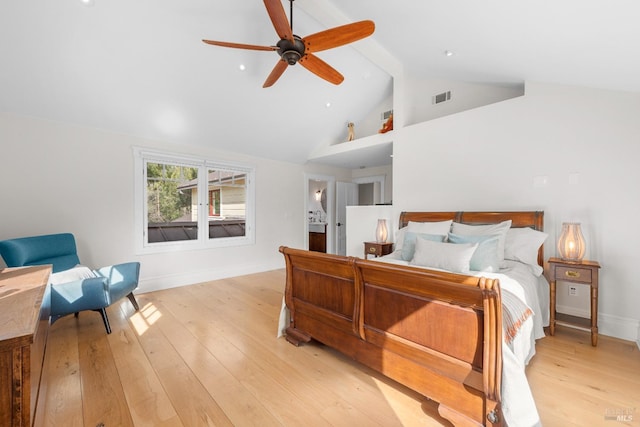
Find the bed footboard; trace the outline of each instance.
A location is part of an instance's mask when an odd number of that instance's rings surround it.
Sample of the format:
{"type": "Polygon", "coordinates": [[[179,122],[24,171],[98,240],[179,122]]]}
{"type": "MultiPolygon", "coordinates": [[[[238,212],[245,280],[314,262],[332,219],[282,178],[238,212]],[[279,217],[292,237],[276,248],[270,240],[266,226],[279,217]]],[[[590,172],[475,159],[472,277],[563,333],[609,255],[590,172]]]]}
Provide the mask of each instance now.
{"type": "Polygon", "coordinates": [[[286,331],[288,340],[296,345],[314,338],[439,403],[439,413],[457,425],[502,425],[500,390],[502,367],[501,337],[502,328],[500,288],[497,280],[480,278],[333,255],[281,247],[286,263],[285,302],[291,313],[291,322],[286,331]]]}

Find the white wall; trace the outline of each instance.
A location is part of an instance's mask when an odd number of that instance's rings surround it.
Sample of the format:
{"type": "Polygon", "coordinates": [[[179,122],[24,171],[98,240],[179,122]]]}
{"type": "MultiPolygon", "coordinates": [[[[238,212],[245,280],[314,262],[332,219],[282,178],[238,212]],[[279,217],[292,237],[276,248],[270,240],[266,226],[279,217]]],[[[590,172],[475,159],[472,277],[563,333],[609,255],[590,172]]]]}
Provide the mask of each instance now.
{"type": "Polygon", "coordinates": [[[70,231],[76,235],[79,254],[83,263],[96,267],[124,261],[141,261],[140,292],[284,267],[283,256],[277,251],[280,245],[303,247],[306,216],[304,210],[304,173],[311,168],[317,173],[349,175],[350,170],[339,171],[314,165],[310,167],[261,159],[192,146],[180,146],[71,125],[10,114],[0,113],[0,239],[70,231]],[[134,252],[134,187],[132,146],[140,146],[228,161],[248,163],[256,167],[256,245],[137,256],[134,252]]]}
{"type": "Polygon", "coordinates": [[[397,87],[389,88],[392,93],[379,104],[374,106],[364,117],[351,117],[347,120],[342,134],[338,141],[332,141],[330,145],[347,141],[348,133],[347,122],[353,122],[356,139],[376,134],[387,121],[381,117],[383,113],[390,110],[394,110],[394,126],[397,130],[400,126],[399,120],[403,120],[405,124],[414,124],[451,114],[523,95],[524,90],[522,86],[505,86],[486,84],[479,84],[440,79],[425,79],[408,76],[403,76],[395,79],[393,83],[402,82],[401,86],[405,86],[411,89],[397,94],[397,87]],[[432,97],[446,91],[451,91],[451,99],[445,103],[433,104],[432,97]],[[399,104],[405,105],[404,112],[405,118],[399,116],[403,110],[399,104]]]}
{"type": "Polygon", "coordinates": [[[348,206],[346,216],[348,225],[346,247],[346,255],[364,258],[364,242],[376,242],[376,231],[378,218],[387,220],[388,235],[387,242],[394,242],[394,235],[392,230],[397,227],[397,218],[393,218],[393,206],[384,205],[386,206],[348,206]]]}
{"type": "MultiPolygon", "coordinates": [[[[372,108],[365,117],[355,123],[355,132],[356,138],[360,138],[376,134],[382,127],[386,121],[382,116],[385,111],[393,110],[394,97],[391,94],[379,104],[372,108]]],[[[392,91],[390,87],[390,91],[392,91]]]]}
{"type": "MultiPolygon", "coordinates": [[[[640,136],[640,95],[636,94],[544,84],[529,83],[523,96],[411,126],[397,131],[394,140],[394,213],[406,210],[545,210],[545,229],[550,236],[545,248],[545,257],[556,256],[555,244],[563,221],[581,221],[587,244],[586,258],[600,261],[599,324],[601,333],[631,340],[638,339],[640,289],[636,271],[640,261],[640,252],[634,249],[640,238],[637,220],[640,215],[640,197],[638,191],[640,172],[637,164],[640,136]]],[[[588,308],[569,298],[561,286],[558,311],[588,314],[588,308]]]]}
{"type": "Polygon", "coordinates": [[[405,92],[404,101],[407,105],[405,125],[410,125],[426,121],[489,104],[520,96],[524,93],[524,87],[515,87],[467,83],[456,81],[436,79],[419,79],[407,77],[406,86],[411,89],[405,92]],[[433,96],[447,91],[451,93],[450,100],[437,104],[433,104],[433,96]]]}

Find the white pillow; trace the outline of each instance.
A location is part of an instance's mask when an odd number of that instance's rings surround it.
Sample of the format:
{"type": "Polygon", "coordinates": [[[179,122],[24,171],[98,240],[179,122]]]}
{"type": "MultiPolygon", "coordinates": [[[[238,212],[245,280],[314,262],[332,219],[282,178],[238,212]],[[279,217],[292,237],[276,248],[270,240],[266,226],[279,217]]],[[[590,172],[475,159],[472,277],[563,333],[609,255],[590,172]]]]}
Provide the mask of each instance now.
{"type": "Polygon", "coordinates": [[[401,255],[402,259],[406,261],[410,261],[414,257],[415,249],[415,243],[418,238],[423,238],[429,240],[438,242],[442,242],[445,240],[445,236],[439,235],[435,235],[424,233],[418,233],[407,231],[404,236],[403,245],[402,244],[401,255]]]}
{"type": "Polygon", "coordinates": [[[504,267],[505,251],[505,247],[506,235],[511,226],[512,220],[507,220],[497,224],[479,225],[471,225],[454,222],[451,227],[451,232],[460,235],[497,235],[499,239],[498,242],[498,261],[500,266],[504,267]]]}
{"type": "Polygon", "coordinates": [[[474,271],[495,272],[499,272],[499,266],[497,253],[498,251],[498,241],[499,239],[497,235],[491,236],[480,235],[474,236],[465,236],[449,233],[448,240],[451,243],[459,244],[464,243],[477,243],[478,246],[470,261],[470,270],[474,271]]]}
{"type": "Polygon", "coordinates": [[[479,244],[475,243],[463,243],[459,244],[438,242],[428,240],[418,237],[416,243],[414,256],[409,265],[414,265],[442,269],[454,272],[467,273],[470,271],[470,260],[479,244]]]}
{"type": "Polygon", "coordinates": [[[404,237],[408,227],[404,227],[396,231],[395,236],[395,249],[393,250],[397,251],[402,250],[403,245],[404,241],[404,237]]]}
{"type": "Polygon", "coordinates": [[[408,225],[398,230],[395,236],[395,251],[401,250],[403,246],[404,238],[406,232],[409,231],[422,234],[441,235],[446,237],[450,230],[452,222],[452,220],[446,220],[448,221],[426,222],[419,222],[409,221],[408,225]]]}
{"type": "Polygon", "coordinates": [[[49,281],[52,285],[60,284],[97,277],[93,271],[85,266],[79,265],[75,267],[67,270],[66,270],[51,274],[49,281]]]}
{"type": "Polygon", "coordinates": [[[515,260],[528,265],[534,275],[539,276],[543,273],[543,269],[538,263],[538,251],[547,238],[548,234],[526,227],[524,228],[512,228],[508,230],[505,242],[505,259],[515,260]]]}
{"type": "Polygon", "coordinates": [[[426,234],[447,236],[451,230],[452,220],[446,220],[448,221],[425,222],[419,222],[409,221],[407,227],[407,231],[426,234]]]}

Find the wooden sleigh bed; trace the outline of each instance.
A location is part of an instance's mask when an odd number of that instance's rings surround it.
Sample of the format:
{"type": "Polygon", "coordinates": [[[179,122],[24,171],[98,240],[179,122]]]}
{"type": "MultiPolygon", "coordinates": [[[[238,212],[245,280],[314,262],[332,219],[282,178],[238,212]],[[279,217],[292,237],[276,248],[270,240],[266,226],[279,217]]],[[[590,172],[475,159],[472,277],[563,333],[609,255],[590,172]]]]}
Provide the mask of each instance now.
{"type": "MultiPolygon", "coordinates": [[[[503,307],[499,280],[362,259],[281,247],[286,263],[285,303],[290,313],[290,322],[286,330],[286,339],[297,346],[314,339],[339,351],[439,403],[439,414],[456,425],[504,426],[501,403],[503,324],[503,307]]],[[[400,217],[400,229],[411,222],[428,222],[450,220],[467,224],[491,224],[511,219],[513,227],[528,227],[541,231],[543,224],[543,212],[403,212],[400,217]]],[[[542,265],[543,250],[541,246],[537,261],[542,265]]]]}

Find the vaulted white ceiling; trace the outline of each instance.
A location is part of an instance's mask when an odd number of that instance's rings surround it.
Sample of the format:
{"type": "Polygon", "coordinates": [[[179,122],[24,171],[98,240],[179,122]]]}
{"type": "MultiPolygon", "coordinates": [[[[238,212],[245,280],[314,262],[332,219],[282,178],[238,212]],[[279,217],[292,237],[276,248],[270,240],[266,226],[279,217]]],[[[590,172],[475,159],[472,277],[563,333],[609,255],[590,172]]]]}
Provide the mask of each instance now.
{"type": "MultiPolygon", "coordinates": [[[[298,65],[289,68],[274,86],[263,90],[262,84],[278,59],[275,52],[248,51],[204,45],[201,38],[271,46],[278,40],[262,1],[164,0],[94,0],[90,7],[77,0],[7,0],[0,3],[0,110],[67,122],[181,144],[200,144],[264,157],[301,163],[320,148],[345,139],[347,121],[360,121],[392,94],[392,77],[397,65],[414,78],[454,80],[489,84],[520,85],[527,80],[576,85],[635,92],[640,92],[640,58],[638,54],[640,3],[634,0],[597,1],[593,0],[491,0],[487,1],[363,0],[296,0],[294,4],[294,32],[302,37],[340,24],[371,18],[377,25],[371,38],[317,54],[346,77],[340,87],[325,82],[298,65]]],[[[282,0],[286,11],[290,2],[282,0]]]]}

